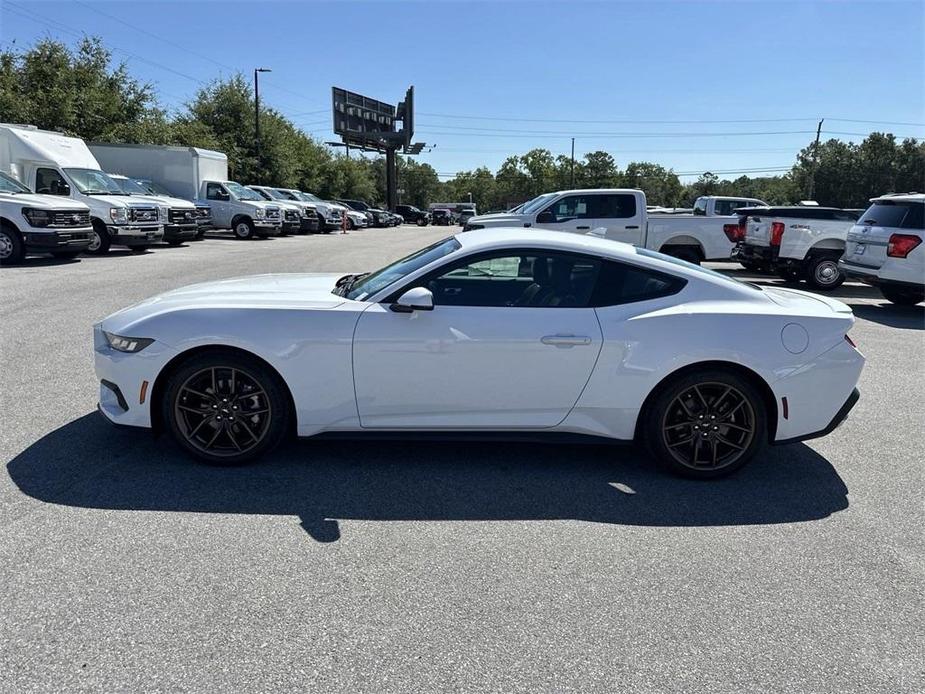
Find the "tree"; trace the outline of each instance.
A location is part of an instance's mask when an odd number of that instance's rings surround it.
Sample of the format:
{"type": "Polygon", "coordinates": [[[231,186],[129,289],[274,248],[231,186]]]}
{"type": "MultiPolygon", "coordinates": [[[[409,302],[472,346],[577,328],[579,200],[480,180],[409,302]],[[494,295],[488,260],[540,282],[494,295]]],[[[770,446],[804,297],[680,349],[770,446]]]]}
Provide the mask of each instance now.
{"type": "Polygon", "coordinates": [[[646,162],[633,162],[628,165],[622,179],[622,186],[632,188],[638,188],[644,191],[649,204],[673,207],[681,205],[683,189],[679,179],[675,173],[659,165],[646,162]]]}
{"type": "Polygon", "coordinates": [[[609,153],[601,151],[586,153],[581,171],[581,179],[575,179],[581,181],[580,186],[591,188],[612,188],[620,186],[619,172],[615,160],[609,153]]]}

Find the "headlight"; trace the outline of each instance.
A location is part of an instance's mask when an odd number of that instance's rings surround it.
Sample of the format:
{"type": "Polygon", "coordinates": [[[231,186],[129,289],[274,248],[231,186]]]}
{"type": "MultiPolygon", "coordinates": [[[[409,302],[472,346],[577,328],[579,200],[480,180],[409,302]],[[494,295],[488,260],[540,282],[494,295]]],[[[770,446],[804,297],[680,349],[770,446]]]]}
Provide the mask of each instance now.
{"type": "Polygon", "coordinates": [[[254,214],[255,218],[260,219],[261,219],[265,218],[266,214],[266,210],[260,207],[257,207],[254,214]]]}
{"type": "Polygon", "coordinates": [[[115,223],[128,223],[128,208],[110,208],[110,214],[111,220],[115,223]]]}
{"type": "Polygon", "coordinates": [[[22,213],[32,227],[47,227],[51,222],[51,216],[49,212],[43,210],[28,208],[22,208],[22,213]]]}
{"type": "Polygon", "coordinates": [[[102,331],[110,347],[118,351],[128,353],[135,353],[139,352],[151,344],[154,340],[150,338],[141,338],[120,336],[104,331],[102,331]]]}

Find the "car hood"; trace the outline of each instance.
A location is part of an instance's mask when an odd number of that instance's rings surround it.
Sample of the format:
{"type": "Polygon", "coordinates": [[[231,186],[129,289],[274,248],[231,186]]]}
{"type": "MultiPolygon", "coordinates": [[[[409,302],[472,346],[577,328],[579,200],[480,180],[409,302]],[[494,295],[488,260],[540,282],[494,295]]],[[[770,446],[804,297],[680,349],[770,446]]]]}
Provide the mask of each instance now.
{"type": "Polygon", "coordinates": [[[84,203],[65,197],[58,196],[20,193],[12,194],[4,193],[0,193],[0,200],[20,204],[33,207],[37,209],[58,210],[67,210],[71,211],[76,210],[86,211],[90,208],[84,203]]]}
{"type": "Polygon", "coordinates": [[[150,196],[154,199],[159,200],[174,208],[189,209],[195,209],[195,205],[190,201],[178,198],[166,196],[150,196]]]}
{"type": "Polygon", "coordinates": [[[325,310],[334,308],[344,303],[345,299],[332,293],[335,283],[344,273],[329,274],[305,273],[301,274],[269,274],[220,280],[186,286],[157,295],[109,316],[102,323],[102,329],[117,333],[142,321],[161,314],[179,311],[221,309],[270,309],[289,308],[325,310]]]}
{"type": "Polygon", "coordinates": [[[502,213],[494,213],[496,214],[477,215],[469,217],[467,221],[472,224],[481,224],[495,226],[519,226],[523,220],[523,216],[521,215],[502,213]]]}

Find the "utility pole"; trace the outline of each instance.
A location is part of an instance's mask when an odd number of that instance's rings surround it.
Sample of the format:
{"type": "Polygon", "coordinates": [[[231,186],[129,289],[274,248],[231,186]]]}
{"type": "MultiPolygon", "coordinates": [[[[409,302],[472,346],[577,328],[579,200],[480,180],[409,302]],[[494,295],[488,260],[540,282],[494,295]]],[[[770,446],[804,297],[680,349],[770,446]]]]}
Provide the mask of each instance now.
{"type": "Polygon", "coordinates": [[[820,142],[821,130],[824,120],[825,119],[821,119],[818,124],[815,142],[813,148],[813,159],[810,177],[808,195],[807,200],[814,200],[815,188],[815,179],[818,156],[818,150],[820,142]]]}
{"type": "Polygon", "coordinates": [[[271,72],[271,69],[263,68],[254,68],[254,75],[255,112],[255,139],[257,159],[257,171],[259,183],[262,183],[263,163],[261,148],[259,123],[260,123],[259,89],[258,80],[258,73],[271,72]]]}
{"type": "Polygon", "coordinates": [[[571,155],[570,178],[570,188],[574,189],[574,155],[575,139],[573,136],[571,139],[571,155]]]}

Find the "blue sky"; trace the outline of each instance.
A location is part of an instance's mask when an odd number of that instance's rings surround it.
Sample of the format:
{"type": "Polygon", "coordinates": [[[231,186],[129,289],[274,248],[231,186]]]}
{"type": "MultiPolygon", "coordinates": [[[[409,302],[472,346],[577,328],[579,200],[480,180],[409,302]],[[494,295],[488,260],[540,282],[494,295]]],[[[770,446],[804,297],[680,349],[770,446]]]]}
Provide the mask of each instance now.
{"type": "Polygon", "coordinates": [[[599,148],[611,152],[622,169],[630,161],[654,161],[681,173],[789,167],[797,151],[813,138],[817,119],[825,117],[824,136],[858,141],[872,129],[925,138],[925,3],[849,2],[420,2],[129,2],[0,0],[0,42],[24,47],[47,35],[73,44],[82,33],[100,35],[137,78],[154,83],[163,106],[179,108],[201,85],[216,77],[265,65],[274,71],[261,80],[261,98],[316,137],[330,141],[330,87],[335,84],[394,104],[412,83],[417,91],[417,140],[436,146],[422,157],[444,175],[484,165],[494,169],[507,157],[537,146],[568,155],[572,136],[576,137],[576,156],[599,148]]]}

